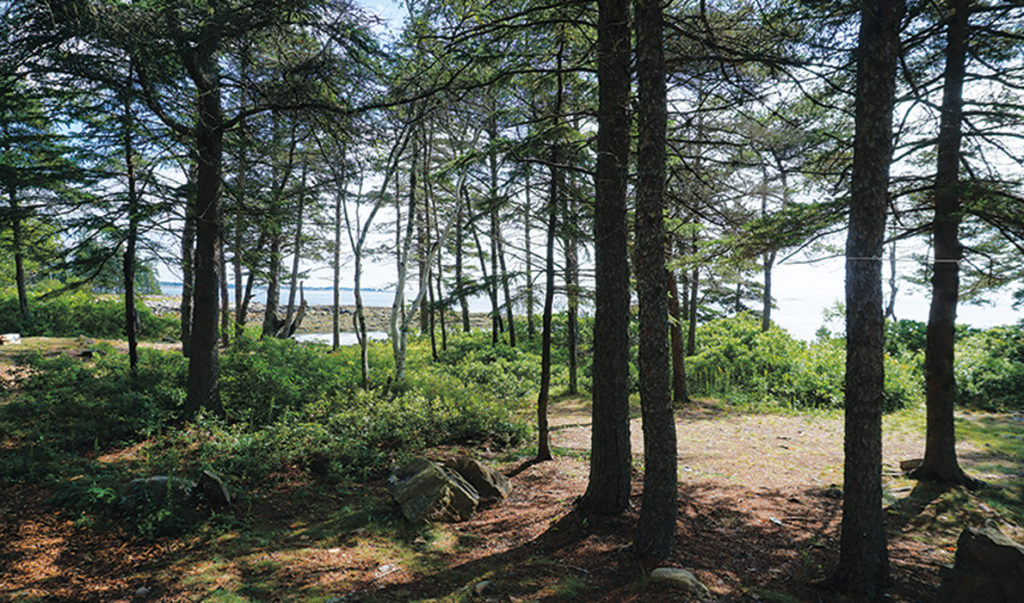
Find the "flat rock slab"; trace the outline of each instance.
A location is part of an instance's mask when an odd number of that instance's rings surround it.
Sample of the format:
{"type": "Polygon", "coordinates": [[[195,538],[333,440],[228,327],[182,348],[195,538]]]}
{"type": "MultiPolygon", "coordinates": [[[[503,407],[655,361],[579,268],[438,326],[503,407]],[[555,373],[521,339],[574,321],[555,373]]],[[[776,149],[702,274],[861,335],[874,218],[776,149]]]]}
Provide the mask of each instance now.
{"type": "Polygon", "coordinates": [[[942,583],[936,600],[958,603],[971,603],[982,602],[989,603],[1016,602],[1024,600],[1024,547],[1014,542],[994,528],[977,529],[968,528],[959,536],[954,566],[941,568],[942,583]]]}
{"type": "Polygon", "coordinates": [[[475,488],[458,474],[426,459],[417,458],[392,474],[388,481],[388,490],[399,505],[406,518],[413,523],[427,521],[456,522],[468,519],[476,509],[480,498],[475,488]]]}
{"type": "Polygon", "coordinates": [[[460,455],[455,458],[446,462],[444,466],[448,469],[456,472],[460,475],[475,488],[482,498],[497,499],[504,499],[511,493],[512,485],[508,477],[465,455],[460,455]]]}
{"type": "Polygon", "coordinates": [[[706,597],[710,596],[710,592],[706,585],[702,583],[690,572],[681,568],[661,567],[652,571],[650,575],[651,579],[657,582],[665,583],[698,597],[706,597]]]}

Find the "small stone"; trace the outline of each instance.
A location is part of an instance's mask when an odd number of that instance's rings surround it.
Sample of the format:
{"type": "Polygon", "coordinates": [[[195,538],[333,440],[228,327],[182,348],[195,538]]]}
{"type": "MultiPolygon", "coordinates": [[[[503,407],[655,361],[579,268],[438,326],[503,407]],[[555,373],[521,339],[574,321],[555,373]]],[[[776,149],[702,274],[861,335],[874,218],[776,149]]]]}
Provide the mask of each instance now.
{"type": "Polygon", "coordinates": [[[497,590],[495,584],[490,580],[484,580],[477,583],[473,588],[474,593],[478,596],[484,597],[496,594],[497,590]]]}
{"type": "Polygon", "coordinates": [[[149,588],[145,587],[140,587],[135,591],[134,596],[137,598],[144,598],[148,597],[151,592],[149,588]]]}
{"type": "Polygon", "coordinates": [[[900,461],[900,470],[905,473],[909,473],[917,469],[923,462],[923,458],[915,458],[917,459],[912,459],[900,461]]]}
{"type": "Polygon", "coordinates": [[[690,572],[680,568],[663,567],[652,570],[651,579],[657,582],[662,582],[673,586],[698,597],[708,597],[710,593],[709,589],[702,583],[690,572]]]}

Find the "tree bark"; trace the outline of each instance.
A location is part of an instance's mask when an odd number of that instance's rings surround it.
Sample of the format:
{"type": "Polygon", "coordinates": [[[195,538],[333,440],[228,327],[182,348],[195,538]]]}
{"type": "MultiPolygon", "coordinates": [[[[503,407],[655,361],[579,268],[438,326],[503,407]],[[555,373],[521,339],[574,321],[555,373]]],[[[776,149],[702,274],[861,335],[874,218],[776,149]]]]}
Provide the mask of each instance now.
{"type": "Polygon", "coordinates": [[[881,269],[892,147],[892,117],[897,57],[900,51],[899,30],[904,8],[903,0],[867,0],[862,9],[858,42],[855,108],[855,131],[849,226],[846,250],[846,362],[845,395],[844,490],[839,563],[827,581],[839,591],[872,598],[883,597],[888,577],[888,560],[882,500],[881,473],[882,450],[881,429],[884,389],[884,323],[882,314],[881,269]]]}
{"type": "Polygon", "coordinates": [[[926,340],[925,368],[927,421],[924,461],[911,475],[918,479],[977,487],[981,483],[965,474],[959,465],[955,448],[954,406],[956,398],[954,366],[954,346],[955,324],[959,291],[959,264],[962,254],[958,231],[961,219],[959,168],[961,154],[963,91],[965,71],[970,0],[951,0],[945,54],[945,69],[937,154],[937,170],[935,186],[935,211],[933,233],[935,259],[932,276],[932,294],[926,340]]]}
{"type": "MultiPolygon", "coordinates": [[[[463,331],[468,334],[471,329],[469,308],[464,288],[465,284],[463,272],[463,250],[465,246],[463,242],[464,238],[464,224],[462,204],[460,202],[460,207],[457,214],[456,232],[455,267],[455,279],[457,290],[457,296],[459,301],[463,331]]],[[[465,196],[465,191],[461,189],[455,192],[459,196],[465,196]]]]}
{"type": "Polygon", "coordinates": [[[201,56],[190,53],[185,57],[197,89],[198,115],[194,130],[198,157],[196,208],[195,289],[187,395],[184,407],[185,417],[191,417],[201,408],[223,415],[218,389],[219,361],[217,343],[217,313],[219,286],[219,242],[221,227],[221,173],[223,142],[223,126],[217,57],[213,51],[219,43],[212,41],[201,56]]]}
{"type": "Polygon", "coordinates": [[[593,345],[592,425],[591,455],[587,490],[577,504],[582,512],[609,515],[618,514],[628,508],[631,483],[631,458],[629,432],[629,388],[628,383],[630,300],[626,221],[626,189],[630,134],[630,122],[628,114],[630,90],[630,41],[628,0],[600,0],[598,18],[598,68],[599,98],[597,142],[598,150],[595,177],[594,243],[595,265],[595,311],[593,345]]]}
{"type": "Polygon", "coordinates": [[[535,291],[533,281],[533,266],[531,232],[531,206],[530,198],[531,188],[530,171],[527,167],[525,194],[525,204],[523,213],[524,229],[525,261],[527,337],[529,341],[533,341],[535,334],[534,310],[535,304],[535,291]]]}
{"type": "Polygon", "coordinates": [[[699,277],[699,266],[693,266],[689,279],[688,326],[686,349],[686,356],[696,355],[696,344],[697,313],[698,305],[699,277]]]}
{"type": "Polygon", "coordinates": [[[307,174],[307,166],[304,161],[302,169],[301,186],[299,194],[299,199],[296,229],[292,247],[293,257],[289,288],[289,295],[283,331],[278,333],[278,337],[286,338],[291,335],[286,331],[292,331],[295,309],[295,305],[302,249],[302,239],[306,196],[307,174]]]}
{"type": "Polygon", "coordinates": [[[187,191],[189,191],[185,201],[185,210],[182,234],[182,293],[179,312],[182,349],[183,356],[187,358],[191,356],[194,279],[195,269],[196,208],[196,201],[194,189],[198,180],[198,156],[194,155],[192,163],[189,167],[187,191]]]}
{"type": "Polygon", "coordinates": [[[546,285],[542,324],[542,350],[540,388],[537,404],[538,432],[538,446],[537,461],[552,460],[548,414],[550,399],[552,327],[553,304],[555,279],[554,248],[557,227],[558,201],[562,186],[562,174],[558,166],[558,151],[556,146],[551,153],[551,173],[548,227],[546,247],[546,285]]]}
{"type": "Polygon", "coordinates": [[[677,470],[675,422],[670,389],[668,347],[668,299],[666,287],[665,237],[663,219],[665,204],[666,170],[665,157],[667,118],[665,72],[662,31],[662,6],[660,0],[635,0],[636,64],[638,87],[638,170],[635,239],[636,272],[639,308],[639,376],[644,438],[644,480],[642,506],[633,545],[635,554],[642,557],[665,558],[671,555],[674,545],[676,524],[677,470]]]}
{"type": "Polygon", "coordinates": [[[123,126],[124,130],[124,153],[127,178],[127,207],[128,229],[125,243],[126,247],[123,258],[124,297],[125,311],[125,329],[128,346],[130,373],[135,376],[138,364],[138,334],[136,329],[138,318],[135,302],[136,249],[137,245],[139,220],[139,203],[135,165],[135,156],[132,133],[134,126],[134,121],[130,98],[126,98],[124,102],[123,126]]]}
{"type": "MultiPolygon", "coordinates": [[[[283,234],[278,230],[271,234],[270,256],[270,263],[268,273],[268,280],[261,338],[271,338],[275,336],[279,327],[279,320],[277,316],[279,308],[280,292],[280,278],[282,254],[283,234]]],[[[279,225],[275,225],[271,227],[279,230],[279,225]]]]}
{"type": "Polygon", "coordinates": [[[673,270],[667,270],[667,283],[669,298],[671,360],[672,366],[672,377],[673,401],[675,405],[681,405],[689,402],[685,368],[685,354],[681,322],[681,313],[679,299],[678,285],[673,270]]]}

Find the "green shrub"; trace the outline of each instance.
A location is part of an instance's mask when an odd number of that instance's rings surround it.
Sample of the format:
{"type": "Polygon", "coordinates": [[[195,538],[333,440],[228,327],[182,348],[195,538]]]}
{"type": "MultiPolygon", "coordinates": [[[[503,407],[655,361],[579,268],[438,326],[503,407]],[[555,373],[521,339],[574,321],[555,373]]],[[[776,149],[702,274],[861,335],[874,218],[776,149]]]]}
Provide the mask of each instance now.
{"type": "MultiPolygon", "coordinates": [[[[82,335],[93,337],[112,338],[124,337],[125,316],[123,300],[109,296],[97,296],[91,293],[78,292],[64,294],[53,298],[39,297],[30,300],[31,324],[23,324],[16,295],[0,298],[0,332],[18,332],[25,336],[71,337],[82,335]]],[[[138,300],[135,305],[140,319],[140,338],[154,340],[175,334],[180,326],[176,318],[155,316],[142,301],[138,300]]]]}
{"type": "MultiPolygon", "coordinates": [[[[776,403],[791,407],[841,408],[844,402],[845,346],[843,338],[821,338],[810,344],[792,339],[786,332],[773,326],[768,332],[761,332],[759,321],[751,315],[745,314],[734,317],[716,320],[699,327],[697,332],[698,354],[687,359],[687,374],[691,395],[706,396],[711,395],[732,396],[760,403],[776,403]]],[[[905,351],[886,357],[885,408],[887,412],[921,401],[923,390],[923,371],[919,354],[905,351]]]]}
{"type": "Polygon", "coordinates": [[[995,410],[1024,408],[1024,335],[1024,327],[1018,325],[999,327],[967,334],[957,342],[955,353],[955,373],[959,402],[966,406],[995,410]]]}
{"type": "Polygon", "coordinates": [[[257,426],[268,425],[281,417],[283,413],[300,409],[306,404],[327,397],[334,397],[354,391],[359,381],[358,362],[347,353],[335,355],[323,353],[324,347],[299,344],[293,340],[239,338],[224,354],[221,361],[220,384],[221,399],[229,420],[247,422],[257,426]]]}

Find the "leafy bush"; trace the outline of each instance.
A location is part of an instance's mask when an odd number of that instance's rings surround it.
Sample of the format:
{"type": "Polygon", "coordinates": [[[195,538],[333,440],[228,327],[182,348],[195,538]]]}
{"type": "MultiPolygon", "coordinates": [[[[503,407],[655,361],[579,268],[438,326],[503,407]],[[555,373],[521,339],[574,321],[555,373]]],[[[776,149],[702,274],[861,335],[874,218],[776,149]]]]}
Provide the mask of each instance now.
{"type": "MultiPolygon", "coordinates": [[[[687,373],[691,395],[716,395],[735,396],[758,402],[777,403],[793,407],[842,408],[844,401],[845,348],[843,339],[822,338],[810,344],[792,339],[786,332],[773,326],[768,332],[761,332],[759,321],[750,314],[708,322],[697,330],[698,354],[687,359],[687,373]]],[[[920,401],[923,390],[923,373],[919,354],[904,352],[886,357],[885,410],[891,411],[920,401]]]]}
{"type": "Polygon", "coordinates": [[[268,425],[282,416],[284,412],[300,410],[305,404],[327,397],[335,397],[353,391],[358,381],[358,364],[346,362],[346,356],[325,354],[322,346],[301,345],[292,340],[239,338],[224,354],[221,361],[220,384],[221,399],[229,419],[251,423],[255,426],[268,425]]]}
{"type": "Polygon", "coordinates": [[[1024,407],[1024,337],[1024,326],[1018,325],[992,328],[988,330],[968,334],[958,341],[955,352],[955,372],[959,402],[966,406],[995,410],[1024,407]]]}
{"type": "MultiPolygon", "coordinates": [[[[41,297],[30,300],[31,324],[23,324],[17,297],[12,295],[0,298],[0,332],[18,332],[25,336],[71,337],[82,335],[93,337],[114,338],[124,337],[124,302],[118,298],[105,296],[101,297],[79,291],[51,298],[41,297]]],[[[155,316],[143,302],[137,301],[136,305],[140,326],[140,337],[153,340],[172,335],[178,330],[178,322],[175,318],[155,316]]]]}

